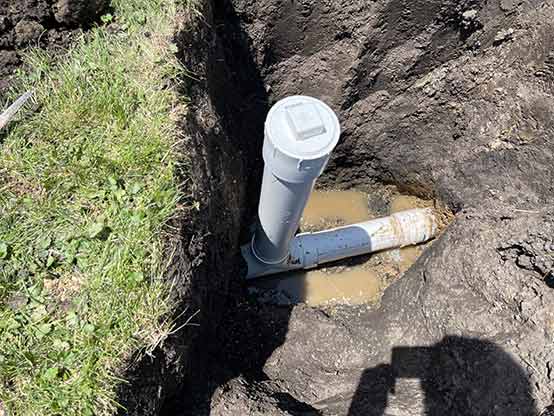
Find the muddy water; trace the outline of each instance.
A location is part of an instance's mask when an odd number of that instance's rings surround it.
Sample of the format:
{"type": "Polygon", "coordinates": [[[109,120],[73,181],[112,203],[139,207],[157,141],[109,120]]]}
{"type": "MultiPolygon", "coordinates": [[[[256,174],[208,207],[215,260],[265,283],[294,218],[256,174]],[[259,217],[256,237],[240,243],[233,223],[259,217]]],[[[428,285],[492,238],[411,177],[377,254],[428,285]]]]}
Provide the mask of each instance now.
{"type": "Polygon", "coordinates": [[[370,212],[368,204],[368,195],[362,192],[352,191],[315,191],[312,194],[304,211],[300,226],[304,230],[323,230],[331,227],[352,224],[368,220],[373,217],[370,212]]]}
{"type": "Polygon", "coordinates": [[[378,301],[383,282],[380,276],[368,269],[356,267],[340,271],[321,270],[289,273],[285,276],[275,277],[262,280],[255,285],[257,289],[273,291],[273,293],[266,293],[268,301],[286,305],[290,304],[305,303],[312,306],[321,306],[327,304],[356,304],[373,303],[378,301]]]}
{"type": "MultiPolygon", "coordinates": [[[[374,304],[379,301],[383,291],[394,278],[408,269],[417,259],[423,250],[419,247],[409,247],[376,254],[365,261],[352,265],[345,261],[348,266],[329,267],[317,270],[294,272],[257,280],[251,288],[251,292],[259,296],[260,301],[287,305],[301,303],[305,303],[311,306],[319,306],[339,304],[374,304]]],[[[356,191],[315,191],[309,201],[302,218],[301,227],[303,231],[315,231],[364,221],[377,217],[370,208],[368,194],[356,191]]],[[[390,213],[427,205],[416,197],[399,196],[390,201],[390,213]]]]}

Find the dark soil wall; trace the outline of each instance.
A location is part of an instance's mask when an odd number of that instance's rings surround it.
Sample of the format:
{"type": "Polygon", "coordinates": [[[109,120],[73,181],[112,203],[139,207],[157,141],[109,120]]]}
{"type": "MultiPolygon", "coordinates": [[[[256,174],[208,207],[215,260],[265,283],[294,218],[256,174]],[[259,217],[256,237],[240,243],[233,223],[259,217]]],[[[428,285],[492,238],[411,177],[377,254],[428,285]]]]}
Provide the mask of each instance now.
{"type": "Polygon", "coordinates": [[[24,49],[30,46],[51,47],[67,47],[73,35],[81,28],[89,25],[98,18],[108,5],[109,0],[0,0],[0,95],[7,85],[9,77],[21,63],[21,54],[24,49]]]}
{"type": "Polygon", "coordinates": [[[554,128],[550,110],[552,74],[549,70],[554,39],[549,22],[552,11],[546,3],[538,1],[515,2],[497,1],[439,1],[407,2],[396,0],[369,2],[336,1],[332,2],[298,2],[237,0],[232,3],[252,44],[252,52],[267,84],[271,86],[271,100],[293,93],[313,94],[330,103],[339,113],[345,133],[322,183],[344,183],[349,186],[369,180],[394,183],[406,190],[424,195],[434,194],[458,208],[489,200],[487,192],[504,190],[511,203],[521,208],[544,205],[552,193],[553,173],[537,169],[535,159],[545,166],[552,158],[552,144],[545,141],[554,128]],[[521,166],[509,175],[490,175],[505,166],[521,166]]]}
{"type": "Polygon", "coordinates": [[[174,39],[179,49],[178,55],[190,76],[181,80],[182,95],[187,98],[187,113],[182,122],[182,153],[184,157],[180,172],[185,198],[181,203],[188,208],[180,213],[170,228],[176,229],[167,252],[175,256],[167,279],[174,289],[176,326],[183,324],[194,314],[191,324],[167,339],[150,357],[141,355],[138,362],[129,369],[125,377],[131,382],[121,388],[120,397],[126,409],[121,414],[138,416],[184,414],[198,398],[202,401],[207,390],[217,387],[212,371],[213,358],[221,348],[221,324],[232,298],[240,285],[240,248],[241,234],[247,234],[256,200],[261,164],[261,143],[259,137],[266,111],[266,96],[254,67],[238,42],[234,51],[225,48],[226,43],[214,29],[222,16],[211,1],[205,0],[196,5],[200,13],[185,13],[174,39]],[[226,55],[233,53],[233,62],[243,65],[240,74],[226,65],[226,55]]]}

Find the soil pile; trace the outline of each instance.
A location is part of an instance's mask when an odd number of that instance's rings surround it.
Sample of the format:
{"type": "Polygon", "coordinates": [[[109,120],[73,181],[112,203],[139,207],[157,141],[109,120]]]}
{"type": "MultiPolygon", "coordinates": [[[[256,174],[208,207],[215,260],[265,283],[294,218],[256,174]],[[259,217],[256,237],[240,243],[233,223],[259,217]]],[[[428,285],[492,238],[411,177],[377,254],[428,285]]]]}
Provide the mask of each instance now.
{"type": "Polygon", "coordinates": [[[30,46],[49,47],[67,47],[73,35],[81,28],[86,27],[98,18],[108,5],[109,0],[95,0],[91,1],[83,0],[0,0],[0,95],[6,87],[9,77],[21,63],[21,52],[30,46]]]}

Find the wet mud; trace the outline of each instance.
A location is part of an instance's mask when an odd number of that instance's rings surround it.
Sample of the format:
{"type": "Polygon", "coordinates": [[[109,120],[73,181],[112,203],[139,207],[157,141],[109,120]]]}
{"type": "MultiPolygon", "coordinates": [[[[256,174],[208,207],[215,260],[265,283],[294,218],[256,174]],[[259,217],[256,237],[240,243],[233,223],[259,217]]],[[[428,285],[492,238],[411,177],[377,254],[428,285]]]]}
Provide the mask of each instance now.
{"type": "MultiPolygon", "coordinates": [[[[259,302],[281,305],[293,305],[302,303],[314,307],[326,308],[335,305],[377,305],[384,291],[389,285],[411,266],[431,243],[381,252],[337,262],[335,265],[320,267],[314,270],[298,271],[255,280],[249,287],[249,292],[257,297],[259,302]]],[[[381,206],[369,206],[374,199],[363,191],[318,190],[311,195],[302,217],[300,226],[302,231],[321,231],[335,227],[349,225],[378,218],[381,206]]],[[[387,214],[415,208],[432,206],[438,204],[431,201],[425,201],[413,196],[391,195],[387,214]]]]}

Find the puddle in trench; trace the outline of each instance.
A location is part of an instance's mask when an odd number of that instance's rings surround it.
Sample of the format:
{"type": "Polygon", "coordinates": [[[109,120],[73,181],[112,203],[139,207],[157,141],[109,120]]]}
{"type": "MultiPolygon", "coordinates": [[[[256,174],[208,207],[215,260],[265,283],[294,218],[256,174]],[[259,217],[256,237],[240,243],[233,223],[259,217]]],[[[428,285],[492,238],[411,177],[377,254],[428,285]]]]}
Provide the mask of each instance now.
{"type": "MultiPolygon", "coordinates": [[[[407,247],[375,254],[356,259],[351,259],[341,262],[341,266],[329,267],[316,270],[293,272],[260,279],[253,282],[250,291],[257,296],[260,302],[287,305],[303,303],[313,306],[320,306],[342,304],[377,304],[385,288],[391,283],[393,279],[405,271],[417,260],[423,249],[422,247],[407,247]]],[[[369,194],[359,191],[314,191],[303,214],[301,225],[302,231],[317,231],[339,226],[352,224],[378,217],[369,207],[369,194]]],[[[428,202],[409,196],[396,196],[390,200],[389,211],[392,213],[416,207],[430,206],[428,202]]]]}
{"type": "Polygon", "coordinates": [[[288,273],[282,276],[263,279],[255,283],[255,287],[262,290],[261,297],[262,301],[284,305],[303,303],[313,306],[321,306],[331,304],[357,304],[374,303],[378,301],[381,290],[382,282],[378,275],[366,269],[356,267],[351,269],[336,272],[319,270],[288,273]]]}
{"type": "Polygon", "coordinates": [[[301,227],[303,231],[317,231],[339,226],[352,224],[365,221],[374,217],[370,212],[368,204],[368,194],[356,191],[314,191],[311,196],[304,211],[301,223],[301,227]]]}

